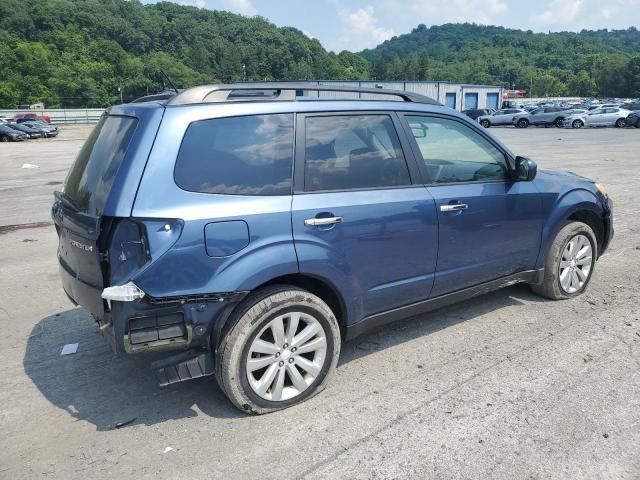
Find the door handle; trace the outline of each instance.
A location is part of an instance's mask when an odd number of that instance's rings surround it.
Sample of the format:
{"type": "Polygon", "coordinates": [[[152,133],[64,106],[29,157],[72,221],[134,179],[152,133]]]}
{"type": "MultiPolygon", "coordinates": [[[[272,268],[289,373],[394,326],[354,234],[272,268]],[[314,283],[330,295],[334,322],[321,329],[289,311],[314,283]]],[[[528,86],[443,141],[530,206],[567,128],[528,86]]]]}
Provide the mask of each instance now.
{"type": "Polygon", "coordinates": [[[460,211],[468,209],[468,205],[466,204],[455,204],[451,205],[441,205],[440,207],[440,211],[443,212],[447,212],[460,211]]]}
{"type": "Polygon", "coordinates": [[[323,217],[319,218],[304,219],[304,225],[307,227],[325,226],[328,225],[338,224],[343,222],[343,217],[323,217]]]}

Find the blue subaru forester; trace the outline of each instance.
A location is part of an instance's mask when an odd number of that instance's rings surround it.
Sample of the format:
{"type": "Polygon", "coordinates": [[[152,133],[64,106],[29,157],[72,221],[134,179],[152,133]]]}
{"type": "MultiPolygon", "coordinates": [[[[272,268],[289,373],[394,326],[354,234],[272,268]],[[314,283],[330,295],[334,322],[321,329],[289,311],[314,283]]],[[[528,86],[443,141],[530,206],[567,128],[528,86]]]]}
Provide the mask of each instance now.
{"type": "Polygon", "coordinates": [[[117,352],[174,351],[154,365],[162,385],[212,374],[233,404],[250,413],[266,413],[301,402],[323,389],[338,360],[341,342],[382,324],[412,316],[518,282],[530,283],[534,292],[552,299],[566,299],[585,292],[597,260],[612,239],[612,204],[602,185],[567,172],[538,171],[535,162],[514,154],[478,124],[424,96],[400,91],[285,83],[202,86],[109,108],[85,143],[51,209],[59,239],[58,257],[63,287],[71,301],[89,310],[117,352]]]}

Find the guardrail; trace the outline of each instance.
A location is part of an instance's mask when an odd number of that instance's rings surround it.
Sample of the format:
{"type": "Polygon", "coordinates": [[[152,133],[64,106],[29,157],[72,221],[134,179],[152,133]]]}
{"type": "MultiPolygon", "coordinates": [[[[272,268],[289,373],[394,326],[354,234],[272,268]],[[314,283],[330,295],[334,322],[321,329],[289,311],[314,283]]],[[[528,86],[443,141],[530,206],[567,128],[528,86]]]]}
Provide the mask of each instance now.
{"type": "Polygon", "coordinates": [[[58,109],[14,110],[0,110],[0,115],[8,118],[12,118],[16,115],[22,113],[35,113],[39,115],[45,115],[50,117],[52,122],[58,124],[92,124],[97,123],[104,110],[101,108],[86,108],[84,109],[58,109]]]}

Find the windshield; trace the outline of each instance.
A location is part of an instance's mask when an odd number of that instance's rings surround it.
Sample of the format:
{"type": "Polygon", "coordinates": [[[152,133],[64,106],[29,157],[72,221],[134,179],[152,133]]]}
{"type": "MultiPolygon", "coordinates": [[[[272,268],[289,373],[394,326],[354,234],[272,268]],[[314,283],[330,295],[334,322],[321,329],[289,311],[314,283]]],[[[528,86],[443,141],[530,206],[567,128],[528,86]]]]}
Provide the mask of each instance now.
{"type": "Polygon", "coordinates": [[[80,211],[96,215],[101,215],[113,182],[134,132],[137,124],[137,118],[122,116],[103,116],[85,143],[67,177],[63,190],[66,198],[80,211]]]}

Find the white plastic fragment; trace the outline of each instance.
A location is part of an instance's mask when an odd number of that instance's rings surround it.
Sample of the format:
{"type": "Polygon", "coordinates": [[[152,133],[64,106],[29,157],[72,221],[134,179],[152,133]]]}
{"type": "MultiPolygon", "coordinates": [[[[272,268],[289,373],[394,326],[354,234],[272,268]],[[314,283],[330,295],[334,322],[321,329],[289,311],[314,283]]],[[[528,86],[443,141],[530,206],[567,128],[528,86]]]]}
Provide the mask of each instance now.
{"type": "Polygon", "coordinates": [[[174,450],[174,448],[169,446],[165,448],[163,453],[167,453],[174,450]]]}
{"type": "Polygon", "coordinates": [[[145,293],[132,282],[129,282],[124,285],[108,287],[103,290],[101,297],[108,301],[120,301],[127,302],[137,300],[144,297],[145,293]]]}
{"type": "Polygon", "coordinates": [[[75,354],[77,351],[79,343],[71,343],[73,344],[68,344],[64,345],[62,350],[61,352],[61,356],[75,354]]]}
{"type": "Polygon", "coordinates": [[[24,169],[32,169],[39,168],[39,166],[34,164],[24,163],[21,168],[24,169]]]}

